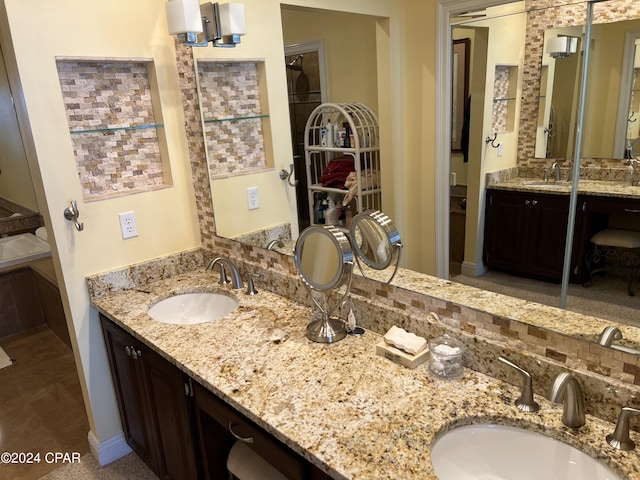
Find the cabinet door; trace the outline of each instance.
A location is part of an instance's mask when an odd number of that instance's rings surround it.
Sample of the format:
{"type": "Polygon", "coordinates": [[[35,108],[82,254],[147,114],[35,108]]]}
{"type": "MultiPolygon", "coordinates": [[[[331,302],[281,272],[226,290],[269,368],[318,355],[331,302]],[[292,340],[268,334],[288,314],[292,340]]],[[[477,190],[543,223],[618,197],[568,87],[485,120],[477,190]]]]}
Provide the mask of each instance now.
{"type": "Polygon", "coordinates": [[[142,356],[149,384],[148,393],[151,398],[159,440],[161,478],[176,480],[198,479],[195,456],[195,450],[191,427],[192,423],[185,386],[188,379],[179,369],[151,350],[147,349],[142,356]]]}
{"type": "Polygon", "coordinates": [[[529,195],[518,192],[502,191],[488,189],[487,194],[485,216],[484,251],[483,257],[484,261],[489,267],[513,272],[524,272],[527,262],[526,251],[528,240],[527,228],[528,229],[529,208],[531,200],[529,195]]]}
{"type": "Polygon", "coordinates": [[[562,278],[565,250],[569,205],[569,197],[556,195],[540,194],[531,197],[530,211],[531,213],[529,225],[530,233],[528,247],[526,271],[536,277],[559,282],[562,278]]]}
{"type": "Polygon", "coordinates": [[[109,320],[101,316],[101,322],[119,408],[122,425],[126,441],[133,450],[155,473],[159,474],[156,436],[150,404],[144,388],[145,381],[143,369],[139,369],[139,362],[133,358],[142,350],[143,346],[130,335],[118,327],[109,320]]]}

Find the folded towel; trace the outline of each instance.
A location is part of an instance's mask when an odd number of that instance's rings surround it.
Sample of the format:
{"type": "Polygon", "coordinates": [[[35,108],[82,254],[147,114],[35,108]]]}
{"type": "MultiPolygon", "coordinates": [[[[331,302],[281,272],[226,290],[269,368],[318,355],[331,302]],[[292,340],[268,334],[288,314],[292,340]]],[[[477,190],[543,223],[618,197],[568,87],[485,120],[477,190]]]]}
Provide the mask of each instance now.
{"type": "Polygon", "coordinates": [[[396,326],[392,326],[390,330],[383,336],[386,343],[413,355],[414,355],[424,350],[428,345],[427,340],[396,326]]]}
{"type": "MultiPolygon", "coordinates": [[[[380,176],[378,170],[369,170],[365,171],[361,171],[361,187],[363,191],[376,188],[380,185],[380,176]]],[[[354,171],[347,176],[343,187],[349,191],[343,200],[343,206],[347,206],[357,193],[359,189],[356,172],[354,171]]]]}

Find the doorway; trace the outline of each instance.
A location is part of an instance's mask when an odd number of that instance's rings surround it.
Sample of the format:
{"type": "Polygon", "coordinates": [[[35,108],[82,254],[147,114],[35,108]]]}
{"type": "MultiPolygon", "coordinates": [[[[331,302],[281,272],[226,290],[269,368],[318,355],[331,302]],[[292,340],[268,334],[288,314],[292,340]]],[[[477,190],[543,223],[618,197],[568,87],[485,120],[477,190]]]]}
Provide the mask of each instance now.
{"type": "Polygon", "coordinates": [[[285,61],[293,156],[294,174],[297,181],[296,190],[296,201],[299,230],[302,231],[310,225],[304,145],[304,134],[307,120],[314,109],[326,101],[326,71],[324,57],[324,45],[323,40],[285,46],[285,61]]]}

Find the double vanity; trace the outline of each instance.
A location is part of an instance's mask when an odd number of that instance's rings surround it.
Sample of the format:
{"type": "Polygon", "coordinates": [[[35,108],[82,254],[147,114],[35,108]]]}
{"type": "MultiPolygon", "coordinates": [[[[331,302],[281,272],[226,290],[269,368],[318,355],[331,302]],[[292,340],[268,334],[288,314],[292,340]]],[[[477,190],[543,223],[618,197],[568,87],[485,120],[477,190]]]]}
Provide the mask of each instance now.
{"type": "MultiPolygon", "coordinates": [[[[332,345],[308,341],[304,332],[311,315],[311,308],[267,290],[281,292],[292,298],[304,298],[304,289],[292,276],[289,284],[276,285],[267,272],[257,272],[254,264],[233,258],[243,275],[261,273],[256,296],[218,284],[219,272],[204,269],[206,252],[197,252],[185,268],[163,267],[160,275],[149,270],[112,272],[87,279],[93,305],[100,313],[128,444],[163,478],[222,478],[230,448],[239,439],[254,441],[248,445],[288,478],[382,479],[438,479],[431,457],[432,449],[463,425],[498,425],[518,427],[517,440],[532,431],[557,440],[587,454],[586,463],[576,459],[574,478],[619,478],[615,476],[587,477],[584,472],[596,472],[587,462],[596,458],[601,469],[609,468],[621,478],[640,479],[640,457],[637,449],[625,453],[608,446],[604,438],[613,432],[614,424],[588,414],[584,426],[576,430],[562,424],[562,407],[536,395],[540,408],[536,413],[524,413],[513,405],[520,394],[520,388],[467,367],[461,380],[443,381],[429,375],[426,363],[410,370],[375,353],[386,327],[383,319],[396,318],[397,310],[362,300],[359,322],[368,330],[361,336],[350,336],[332,345]],[[165,323],[150,318],[148,309],[167,297],[196,292],[219,292],[238,301],[237,308],[210,322],[187,325],[165,323]],[[133,390],[140,395],[127,399],[133,390]],[[122,408],[132,401],[135,408],[122,408]]],[[[478,364],[483,339],[464,332],[451,330],[469,348],[465,366],[478,364]]],[[[444,327],[426,309],[419,320],[436,335],[444,327]]],[[[538,372],[531,372],[534,383],[543,381],[538,372]]],[[[631,438],[640,444],[640,435],[632,431],[631,438]]],[[[491,357],[485,360],[492,365],[502,363],[491,357]]],[[[445,447],[444,459],[453,452],[445,447]]],[[[506,344],[502,354],[510,355],[506,344]]]]}

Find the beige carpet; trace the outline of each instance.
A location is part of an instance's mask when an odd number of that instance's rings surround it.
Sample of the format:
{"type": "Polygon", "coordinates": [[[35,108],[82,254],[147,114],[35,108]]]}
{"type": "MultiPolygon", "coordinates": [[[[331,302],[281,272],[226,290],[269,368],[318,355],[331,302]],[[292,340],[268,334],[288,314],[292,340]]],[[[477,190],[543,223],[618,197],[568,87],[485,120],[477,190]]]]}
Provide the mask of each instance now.
{"type": "Polygon", "coordinates": [[[158,480],[158,478],[133,452],[101,468],[91,453],[83,456],[79,464],[68,464],[40,478],[40,480],[158,480]]]}
{"type": "MultiPolygon", "coordinates": [[[[568,310],[629,325],[640,326],[640,283],[636,281],[633,285],[635,296],[628,296],[627,291],[627,278],[610,273],[603,277],[596,277],[593,286],[586,288],[581,285],[575,284],[569,284],[566,306],[568,310]]],[[[496,271],[490,271],[479,277],[470,277],[462,275],[453,276],[452,281],[461,283],[486,290],[552,306],[559,307],[560,301],[561,285],[523,278],[496,271]]]]}

